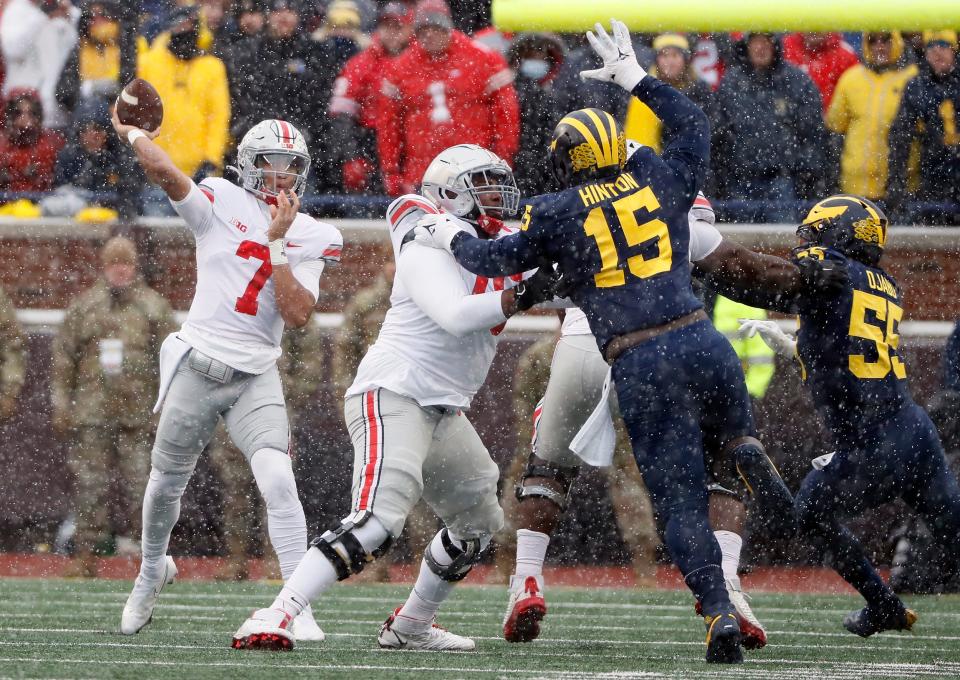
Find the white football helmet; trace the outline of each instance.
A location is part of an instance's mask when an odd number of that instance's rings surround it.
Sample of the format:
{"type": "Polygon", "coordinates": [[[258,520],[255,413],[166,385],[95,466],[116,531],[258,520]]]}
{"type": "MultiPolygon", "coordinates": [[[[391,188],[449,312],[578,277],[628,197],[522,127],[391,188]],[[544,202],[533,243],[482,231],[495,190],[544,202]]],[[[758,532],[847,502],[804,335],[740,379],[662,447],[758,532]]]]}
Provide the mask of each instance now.
{"type": "Polygon", "coordinates": [[[311,161],[305,139],[301,132],[288,122],[276,119],[267,119],[253,126],[244,136],[237,148],[237,171],[240,176],[242,186],[259,198],[266,200],[276,197],[276,192],[266,189],[264,179],[265,174],[297,176],[292,190],[302,197],[306,187],[306,183],[311,161]],[[268,161],[270,169],[263,169],[263,161],[268,161]]]}
{"type": "Polygon", "coordinates": [[[422,193],[441,208],[458,217],[474,220],[481,215],[489,215],[488,211],[500,212],[489,216],[497,218],[517,213],[520,195],[510,166],[493,152],[473,144],[461,144],[446,149],[436,156],[425,171],[422,181],[422,193]]]}

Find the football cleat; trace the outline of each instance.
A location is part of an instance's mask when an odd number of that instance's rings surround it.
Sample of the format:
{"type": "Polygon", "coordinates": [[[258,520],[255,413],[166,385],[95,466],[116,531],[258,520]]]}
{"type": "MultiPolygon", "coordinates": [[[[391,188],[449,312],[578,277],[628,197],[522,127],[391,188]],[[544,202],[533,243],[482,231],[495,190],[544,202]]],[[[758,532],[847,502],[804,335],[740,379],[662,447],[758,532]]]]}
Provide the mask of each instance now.
{"type": "MultiPolygon", "coordinates": [[[[735,580],[727,578],[725,584],[729,599],[735,610],[735,614],[740,627],[741,643],[745,649],[752,650],[763,648],[767,643],[766,631],[753,613],[748,601],[748,595],[741,590],[739,578],[735,580]]],[[[702,615],[702,607],[698,601],[695,606],[697,614],[702,615]]]]}
{"type": "Polygon", "coordinates": [[[918,619],[918,615],[913,611],[900,606],[896,608],[887,608],[886,610],[874,609],[868,606],[860,610],[848,613],[844,618],[843,623],[844,627],[850,632],[865,638],[877,633],[887,630],[911,630],[918,619]]]}
{"type": "Polygon", "coordinates": [[[231,645],[233,649],[250,650],[287,651],[294,649],[295,637],[292,630],[294,619],[287,613],[279,609],[266,608],[254,611],[235,633],[231,645]]]}
{"type": "Polygon", "coordinates": [[[397,625],[399,616],[400,606],[386,620],[381,626],[378,638],[378,645],[383,649],[441,651],[474,651],[476,646],[472,639],[456,635],[450,632],[434,623],[427,630],[420,632],[406,632],[399,630],[397,625]]]}
{"type": "Polygon", "coordinates": [[[741,635],[738,621],[734,613],[729,611],[712,615],[704,615],[707,630],[706,645],[707,643],[706,658],[707,663],[726,664],[735,664],[744,662],[741,647],[741,635]]]}
{"type": "Polygon", "coordinates": [[[151,622],[153,613],[159,594],[166,585],[173,583],[178,573],[174,560],[167,554],[164,561],[164,573],[159,583],[150,583],[138,574],[133,589],[126,602],[121,616],[120,633],[127,635],[136,634],[151,622]]]}
{"type": "Polygon", "coordinates": [[[547,609],[543,593],[543,576],[533,576],[519,577],[513,574],[510,579],[509,600],[503,623],[503,636],[509,642],[529,642],[537,638],[540,633],[540,621],[545,617],[547,609]]]}
{"type": "Polygon", "coordinates": [[[294,619],[292,629],[296,641],[301,642],[319,642],[325,640],[325,634],[314,619],[313,613],[311,608],[307,607],[294,619]]]}

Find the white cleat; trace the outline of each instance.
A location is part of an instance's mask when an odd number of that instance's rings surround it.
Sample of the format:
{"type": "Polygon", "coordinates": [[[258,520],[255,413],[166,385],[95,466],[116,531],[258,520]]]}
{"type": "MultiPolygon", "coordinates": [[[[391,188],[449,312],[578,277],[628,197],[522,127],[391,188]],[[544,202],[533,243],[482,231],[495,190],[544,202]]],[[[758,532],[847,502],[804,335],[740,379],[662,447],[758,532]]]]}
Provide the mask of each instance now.
{"type": "Polygon", "coordinates": [[[406,632],[397,629],[399,608],[391,614],[381,627],[378,639],[379,646],[385,649],[439,651],[473,651],[477,647],[472,639],[456,635],[435,624],[431,625],[426,631],[406,632]]]}
{"type": "Polygon", "coordinates": [[[136,634],[152,621],[152,616],[159,594],[166,585],[173,583],[178,573],[174,560],[169,555],[165,557],[163,578],[157,583],[150,583],[138,575],[132,591],[127,600],[122,613],[120,628],[121,633],[127,635],[136,634]]]}
{"type": "Polygon", "coordinates": [[[540,633],[540,623],[546,615],[547,609],[543,593],[543,576],[531,576],[519,577],[513,574],[510,579],[509,598],[507,608],[503,622],[503,636],[509,642],[529,642],[537,638],[540,633]]]}
{"type": "Polygon", "coordinates": [[[295,644],[295,637],[292,631],[294,618],[282,610],[266,608],[254,611],[235,633],[232,640],[231,647],[235,649],[279,651],[288,651],[293,649],[295,644]]]}
{"type": "Polygon", "coordinates": [[[735,609],[742,637],[741,643],[744,648],[750,650],[763,648],[767,643],[765,629],[753,613],[746,596],[741,589],[739,578],[733,579],[728,578],[725,582],[729,600],[735,609]]]}
{"type": "Polygon", "coordinates": [[[319,642],[325,640],[325,634],[316,622],[311,608],[307,607],[294,619],[292,629],[293,634],[297,642],[319,642]]]}

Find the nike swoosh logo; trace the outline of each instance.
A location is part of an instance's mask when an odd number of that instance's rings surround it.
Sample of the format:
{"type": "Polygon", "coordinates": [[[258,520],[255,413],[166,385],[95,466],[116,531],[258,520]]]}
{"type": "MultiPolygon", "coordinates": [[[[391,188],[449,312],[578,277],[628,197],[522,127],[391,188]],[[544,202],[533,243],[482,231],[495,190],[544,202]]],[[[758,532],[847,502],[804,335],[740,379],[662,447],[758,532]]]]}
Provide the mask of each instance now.
{"type": "Polygon", "coordinates": [[[296,244],[291,242],[287,242],[286,247],[293,248],[298,248],[303,246],[300,244],[296,244]]]}

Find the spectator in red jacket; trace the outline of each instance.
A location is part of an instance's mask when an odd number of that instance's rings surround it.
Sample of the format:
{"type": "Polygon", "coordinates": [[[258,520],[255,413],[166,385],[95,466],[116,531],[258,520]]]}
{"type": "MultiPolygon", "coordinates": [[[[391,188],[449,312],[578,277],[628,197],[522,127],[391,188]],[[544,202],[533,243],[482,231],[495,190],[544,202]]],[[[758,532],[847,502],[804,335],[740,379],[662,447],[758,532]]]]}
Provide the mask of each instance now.
{"type": "Polygon", "coordinates": [[[57,155],[65,142],[60,135],[42,127],[43,109],[39,95],[35,90],[16,89],[11,91],[5,104],[4,129],[0,136],[0,190],[19,192],[46,191],[52,188],[57,155]]]}
{"type": "Polygon", "coordinates": [[[839,33],[793,33],[783,38],[783,56],[789,62],[797,66],[809,75],[820,92],[824,111],[828,109],[838,80],[845,71],[860,62],[856,52],[844,41],[839,33]]]}
{"type": "Polygon", "coordinates": [[[389,2],[380,9],[376,31],[370,46],[347,62],[335,83],[328,111],[332,120],[330,150],[342,170],[342,180],[345,191],[352,193],[383,193],[377,163],[376,126],[379,113],[377,108],[383,75],[387,65],[407,48],[411,38],[413,13],[408,6],[400,2],[389,2]]]}
{"type": "Polygon", "coordinates": [[[415,11],[414,26],[415,42],[387,67],[382,86],[381,113],[377,124],[378,145],[386,192],[393,195],[414,191],[430,161],[441,151],[456,144],[473,143],[489,149],[511,164],[519,143],[519,106],[513,84],[513,75],[502,56],[477,44],[464,34],[454,30],[449,9],[444,0],[421,0],[415,11]]]}

